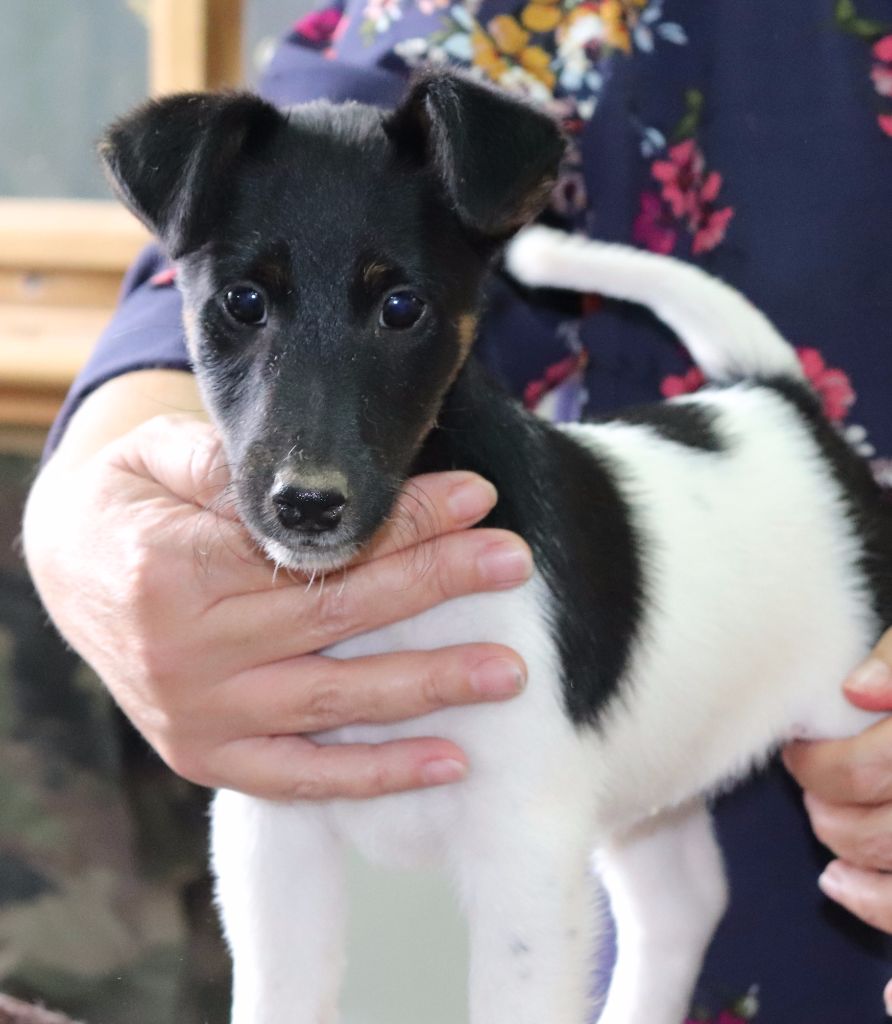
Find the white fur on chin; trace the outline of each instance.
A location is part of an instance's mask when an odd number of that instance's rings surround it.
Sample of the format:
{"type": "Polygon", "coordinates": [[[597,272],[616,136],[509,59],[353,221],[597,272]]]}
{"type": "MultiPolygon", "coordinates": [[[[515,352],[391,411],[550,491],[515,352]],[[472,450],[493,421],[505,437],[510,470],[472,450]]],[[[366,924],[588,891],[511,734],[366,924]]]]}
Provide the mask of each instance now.
{"type": "Polygon", "coordinates": [[[336,571],[345,568],[356,555],[359,549],[356,544],[350,544],[327,547],[290,547],[265,537],[261,542],[264,550],[277,567],[309,576],[336,571]]]}

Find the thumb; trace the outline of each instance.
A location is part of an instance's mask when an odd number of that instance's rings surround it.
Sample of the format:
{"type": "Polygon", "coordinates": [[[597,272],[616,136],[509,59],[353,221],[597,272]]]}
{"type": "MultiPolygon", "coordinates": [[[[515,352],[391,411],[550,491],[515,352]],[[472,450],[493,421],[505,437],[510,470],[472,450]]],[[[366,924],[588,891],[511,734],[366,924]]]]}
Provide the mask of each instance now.
{"type": "Polygon", "coordinates": [[[213,506],[219,514],[231,519],[237,519],[233,503],[222,500],[231,480],[229,468],[219,435],[210,423],[188,416],[166,415],[147,420],[109,447],[109,459],[118,469],[161,488],[179,501],[202,508],[213,506]]]}
{"type": "Polygon", "coordinates": [[[844,685],[844,692],[851,703],[860,708],[871,711],[892,711],[892,629],[888,629],[868,658],[850,674],[844,685]]]}

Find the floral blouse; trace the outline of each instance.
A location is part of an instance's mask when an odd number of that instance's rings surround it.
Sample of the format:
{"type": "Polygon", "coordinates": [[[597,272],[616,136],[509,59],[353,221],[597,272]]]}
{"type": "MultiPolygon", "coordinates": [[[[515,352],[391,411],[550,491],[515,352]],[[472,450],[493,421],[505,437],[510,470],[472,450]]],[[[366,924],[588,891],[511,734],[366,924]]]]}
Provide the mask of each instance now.
{"type": "MultiPolygon", "coordinates": [[[[323,97],[389,105],[399,97],[407,74],[420,63],[452,64],[543,105],[561,119],[572,142],[547,217],[565,228],[691,260],[736,285],[772,318],[798,349],[803,368],[823,400],[825,411],[885,485],[892,487],[892,35],[892,0],[555,0],[341,0],[299,20],[277,51],[261,81],[261,92],[282,104],[323,97]]],[[[711,948],[690,1019],[718,1024],[868,1024],[885,1020],[881,995],[892,970],[889,941],[825,900],[815,883],[827,855],[813,839],[795,785],[775,766],[718,802],[716,820],[730,875],[732,903],[711,948]]],[[[532,305],[500,277],[492,287],[477,349],[492,369],[530,407],[557,420],[697,390],[704,380],[680,345],[649,313],[592,296],[556,296],[532,305]]],[[[122,305],[70,397],[53,437],[84,394],[112,375],[140,366],[186,366],[177,296],[158,252],[146,256],[129,276],[122,305]]]]}

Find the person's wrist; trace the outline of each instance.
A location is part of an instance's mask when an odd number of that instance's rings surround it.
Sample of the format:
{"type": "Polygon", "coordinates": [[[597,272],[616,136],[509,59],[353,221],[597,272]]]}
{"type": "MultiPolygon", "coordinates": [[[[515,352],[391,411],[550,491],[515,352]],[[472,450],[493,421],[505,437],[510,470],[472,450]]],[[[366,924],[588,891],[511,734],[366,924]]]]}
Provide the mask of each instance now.
{"type": "Polygon", "coordinates": [[[193,374],[181,370],[138,370],[110,379],[88,395],[72,415],[55,451],[44,467],[66,465],[76,469],[111,442],[125,435],[143,423],[158,416],[175,414],[207,422],[206,416],[193,374]]]}

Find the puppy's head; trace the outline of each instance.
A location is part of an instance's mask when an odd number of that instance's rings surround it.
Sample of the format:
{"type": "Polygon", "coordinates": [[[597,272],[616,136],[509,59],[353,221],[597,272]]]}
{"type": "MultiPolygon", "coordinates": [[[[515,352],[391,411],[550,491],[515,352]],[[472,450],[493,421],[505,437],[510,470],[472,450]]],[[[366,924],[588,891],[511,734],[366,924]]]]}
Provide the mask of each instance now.
{"type": "Polygon", "coordinates": [[[360,105],[312,104],[283,112],[250,95],[179,95],[145,105],[109,129],[100,150],[113,183],[126,204],[158,235],[177,264],[190,352],[207,406],[222,433],[245,523],[271,556],[294,569],[328,569],[343,565],[383,522],[448,389],[469,351],[485,273],[496,249],[543,206],[555,178],[564,143],[552,121],[529,107],[461,76],[439,73],[417,79],[399,108],[391,113],[360,105]]]}

